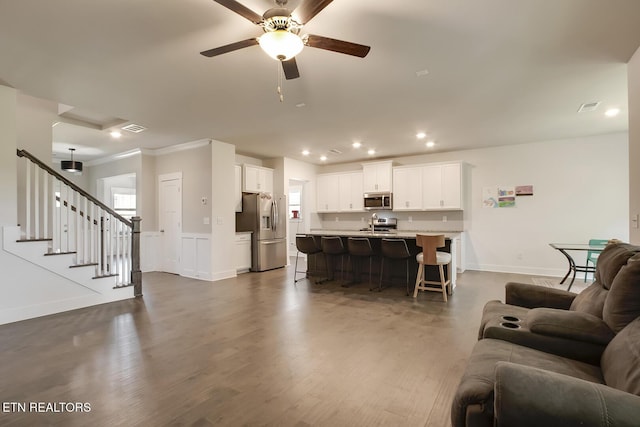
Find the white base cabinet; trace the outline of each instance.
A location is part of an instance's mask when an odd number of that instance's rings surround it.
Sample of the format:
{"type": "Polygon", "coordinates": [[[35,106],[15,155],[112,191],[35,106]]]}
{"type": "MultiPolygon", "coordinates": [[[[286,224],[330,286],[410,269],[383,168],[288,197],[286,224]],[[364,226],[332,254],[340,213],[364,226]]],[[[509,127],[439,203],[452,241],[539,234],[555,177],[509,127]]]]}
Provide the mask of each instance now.
{"type": "Polygon", "coordinates": [[[251,232],[240,232],[236,234],[235,240],[234,255],[235,267],[237,272],[248,272],[251,268],[251,264],[252,260],[251,257],[252,251],[251,253],[252,247],[251,249],[252,242],[251,238],[252,234],[251,232]]]}

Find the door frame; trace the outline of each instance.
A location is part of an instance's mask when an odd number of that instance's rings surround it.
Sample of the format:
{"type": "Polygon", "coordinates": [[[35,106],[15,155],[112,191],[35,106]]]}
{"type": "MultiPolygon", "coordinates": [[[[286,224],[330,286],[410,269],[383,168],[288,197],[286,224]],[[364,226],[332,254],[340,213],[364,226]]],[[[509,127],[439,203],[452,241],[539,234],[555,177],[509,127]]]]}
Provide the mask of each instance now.
{"type": "Polygon", "coordinates": [[[183,191],[182,184],[183,176],[182,172],[173,172],[175,173],[162,174],[158,175],[158,231],[161,237],[162,242],[161,246],[160,267],[162,271],[177,274],[181,274],[181,258],[182,260],[181,240],[183,221],[183,215],[182,208],[183,202],[182,197],[183,191]],[[178,260],[176,268],[177,271],[170,271],[166,268],[165,261],[166,258],[164,250],[165,246],[165,237],[161,231],[160,228],[162,224],[163,216],[161,199],[162,197],[162,183],[164,182],[178,180],[180,196],[178,202],[179,222],[177,235],[173,243],[177,249],[178,256],[178,260]]]}

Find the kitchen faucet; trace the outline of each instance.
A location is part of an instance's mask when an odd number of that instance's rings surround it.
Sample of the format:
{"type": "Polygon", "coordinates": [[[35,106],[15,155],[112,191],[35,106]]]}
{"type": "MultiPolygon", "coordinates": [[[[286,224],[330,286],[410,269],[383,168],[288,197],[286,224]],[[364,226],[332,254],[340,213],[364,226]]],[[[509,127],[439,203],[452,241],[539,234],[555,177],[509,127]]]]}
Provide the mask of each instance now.
{"type": "Polygon", "coordinates": [[[372,235],[374,232],[374,220],[378,219],[378,217],[376,213],[374,212],[371,217],[370,222],[370,228],[372,235]]]}

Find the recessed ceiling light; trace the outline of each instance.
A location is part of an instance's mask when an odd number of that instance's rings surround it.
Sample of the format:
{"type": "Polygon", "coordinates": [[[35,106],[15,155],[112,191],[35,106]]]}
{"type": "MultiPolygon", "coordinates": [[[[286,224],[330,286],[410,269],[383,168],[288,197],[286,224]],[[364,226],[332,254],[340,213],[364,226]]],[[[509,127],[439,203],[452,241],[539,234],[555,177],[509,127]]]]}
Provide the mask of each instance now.
{"type": "Polygon", "coordinates": [[[121,137],[122,136],[121,132],[117,131],[111,131],[110,134],[112,137],[117,139],[121,137]]]}
{"type": "Polygon", "coordinates": [[[416,138],[419,139],[424,139],[426,137],[426,133],[424,132],[420,132],[416,134],[416,138]]]}
{"type": "Polygon", "coordinates": [[[605,115],[608,117],[614,117],[618,115],[620,113],[620,109],[618,108],[611,108],[605,111],[605,115]]]}
{"type": "Polygon", "coordinates": [[[307,156],[311,153],[310,152],[309,150],[303,150],[302,153],[302,155],[307,156]]]}
{"type": "Polygon", "coordinates": [[[360,148],[362,144],[360,143],[362,142],[354,142],[352,145],[353,148],[360,148]]]}
{"type": "Polygon", "coordinates": [[[373,149],[369,149],[367,153],[370,155],[374,155],[375,154],[375,150],[373,149]]]}
{"type": "Polygon", "coordinates": [[[322,161],[326,161],[327,160],[327,156],[323,155],[320,157],[321,162],[322,161]]]}
{"type": "Polygon", "coordinates": [[[426,147],[431,148],[435,146],[435,142],[433,141],[428,141],[425,143],[426,147]]]}

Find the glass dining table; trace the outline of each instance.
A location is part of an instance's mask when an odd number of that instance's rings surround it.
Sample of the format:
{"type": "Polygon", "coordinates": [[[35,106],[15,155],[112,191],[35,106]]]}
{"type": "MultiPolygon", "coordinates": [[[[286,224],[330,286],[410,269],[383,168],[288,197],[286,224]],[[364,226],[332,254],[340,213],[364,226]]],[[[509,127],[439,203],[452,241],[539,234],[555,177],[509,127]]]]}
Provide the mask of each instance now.
{"type": "Polygon", "coordinates": [[[550,243],[549,245],[553,248],[561,252],[566,258],[569,264],[569,269],[559,284],[564,284],[564,283],[572,272],[573,274],[567,290],[570,290],[574,282],[575,278],[577,272],[590,273],[595,273],[595,266],[583,265],[577,265],[570,252],[590,252],[601,253],[607,245],[574,244],[550,243]]]}

